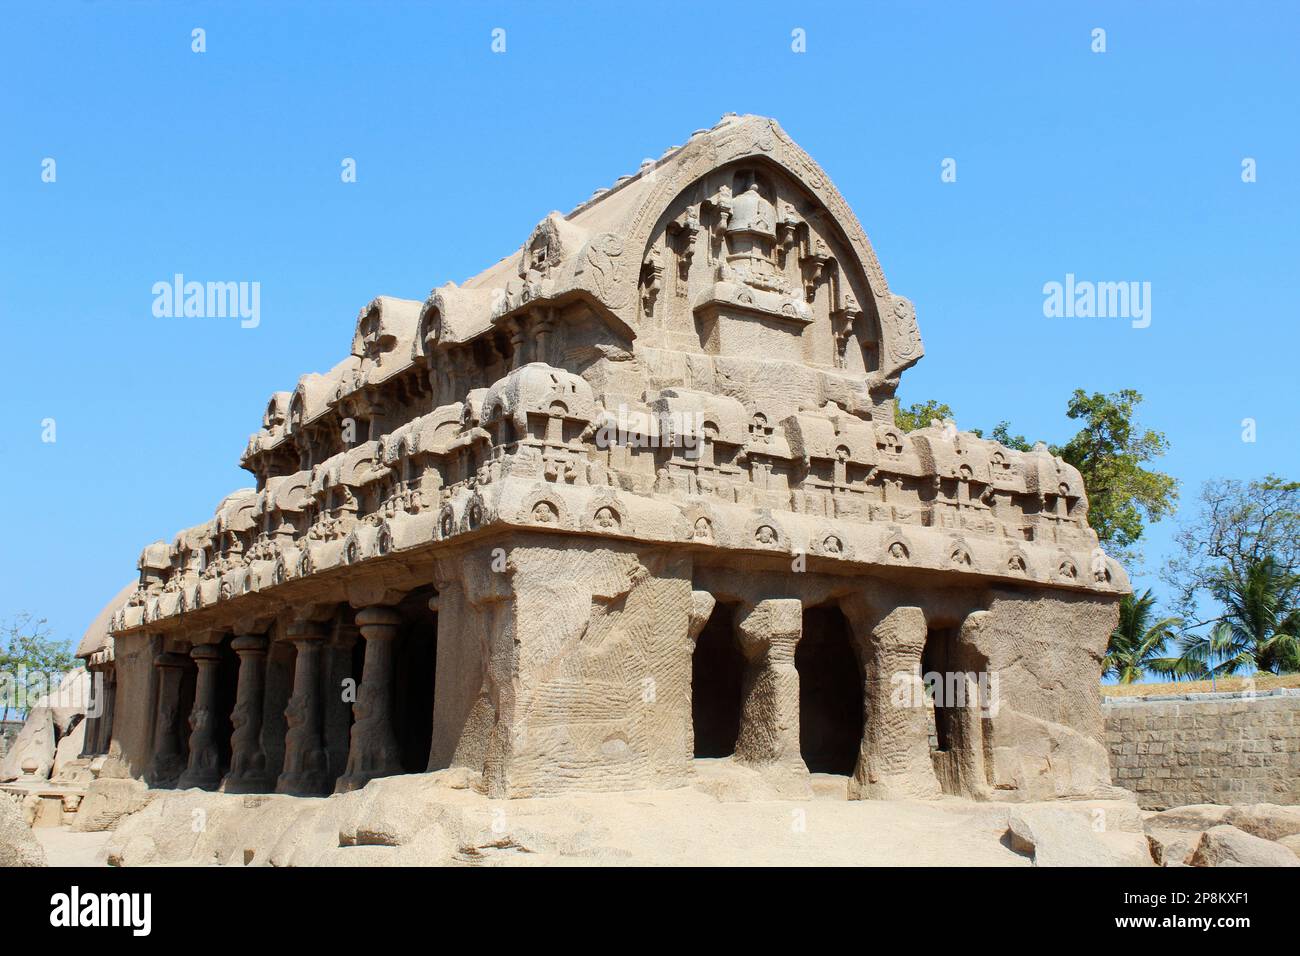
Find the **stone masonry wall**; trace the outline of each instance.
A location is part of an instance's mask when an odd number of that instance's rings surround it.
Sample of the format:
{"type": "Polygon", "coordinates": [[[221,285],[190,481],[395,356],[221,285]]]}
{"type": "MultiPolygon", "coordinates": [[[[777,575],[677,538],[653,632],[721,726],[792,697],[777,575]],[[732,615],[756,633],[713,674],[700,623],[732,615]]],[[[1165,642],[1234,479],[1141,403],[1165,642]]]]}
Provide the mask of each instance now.
{"type": "Polygon", "coordinates": [[[1199,694],[1174,697],[1105,699],[1103,710],[1113,783],[1135,792],[1143,808],[1158,809],[1197,803],[1242,804],[1262,802],[1293,805],[1300,804],[1300,694],[1294,690],[1255,694],[1199,694]]]}

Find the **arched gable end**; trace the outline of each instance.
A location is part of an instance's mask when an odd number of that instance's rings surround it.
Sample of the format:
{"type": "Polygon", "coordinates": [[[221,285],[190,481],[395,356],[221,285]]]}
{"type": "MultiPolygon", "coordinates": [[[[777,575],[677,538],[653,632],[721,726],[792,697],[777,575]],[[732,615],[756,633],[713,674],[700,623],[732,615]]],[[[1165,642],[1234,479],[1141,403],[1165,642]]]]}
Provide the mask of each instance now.
{"type": "MultiPolygon", "coordinates": [[[[643,342],[653,340],[656,329],[679,329],[683,295],[687,311],[710,324],[710,312],[726,312],[726,305],[751,306],[760,324],[810,323],[804,358],[813,364],[866,372],[874,386],[896,386],[899,374],[919,361],[924,352],[911,301],[890,292],[879,263],[858,220],[824,172],[772,119],[744,116],[693,139],[677,153],[644,174],[646,194],[623,230],[625,253],[617,257],[619,294],[605,297],[643,342]]],[[[729,343],[727,330],[704,328],[701,335],[714,334],[713,348],[744,347],[743,337],[729,343]]],[[[780,340],[763,336],[753,347],[780,340]]]]}

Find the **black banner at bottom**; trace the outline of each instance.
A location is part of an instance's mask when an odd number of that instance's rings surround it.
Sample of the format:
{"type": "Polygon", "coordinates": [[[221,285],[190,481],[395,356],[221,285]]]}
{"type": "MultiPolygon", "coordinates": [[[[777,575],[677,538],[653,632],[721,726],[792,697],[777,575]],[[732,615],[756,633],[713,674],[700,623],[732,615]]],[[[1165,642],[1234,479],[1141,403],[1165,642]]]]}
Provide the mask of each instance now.
{"type": "Polygon", "coordinates": [[[1224,944],[1289,927],[1294,886],[1285,871],[1258,869],[797,869],[688,869],[584,868],[306,869],[173,867],[150,869],[31,869],[6,871],[0,944],[15,946],[59,941],[60,937],[112,938],[117,945],[238,940],[248,934],[262,943],[283,936],[294,943],[396,943],[401,933],[421,934],[444,925],[490,934],[516,931],[542,938],[558,932],[572,941],[626,938],[629,931],[651,940],[677,919],[693,934],[716,929],[718,937],[734,943],[751,934],[816,930],[820,941],[840,927],[849,934],[863,919],[935,942],[932,933],[1010,933],[1021,941],[1048,929],[1063,941],[1171,933],[1180,939],[1195,932],[1224,944]]]}

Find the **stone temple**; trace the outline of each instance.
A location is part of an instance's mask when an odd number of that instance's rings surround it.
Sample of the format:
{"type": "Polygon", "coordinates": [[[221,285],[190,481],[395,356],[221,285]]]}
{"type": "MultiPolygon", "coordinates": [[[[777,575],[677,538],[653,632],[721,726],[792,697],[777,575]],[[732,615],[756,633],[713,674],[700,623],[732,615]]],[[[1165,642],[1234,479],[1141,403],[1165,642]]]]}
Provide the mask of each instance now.
{"type": "Polygon", "coordinates": [[[809,791],[811,772],[847,774],[854,799],[940,796],[1024,800],[1093,795],[1110,789],[1098,686],[1102,657],[1128,578],[1098,547],[1080,474],[1044,449],[1014,451],[945,423],[907,433],[894,422],[895,388],[924,353],[912,302],[890,290],[860,224],[822,170],[769,118],[730,115],[571,211],[547,215],[517,251],[464,283],[438,286],[423,302],[380,296],[362,307],[348,354],[332,369],[274,394],[240,461],[256,485],[230,493],[209,520],[143,549],[138,582],[112,604],[105,638],[79,650],[104,681],[104,708],[87,729],[86,752],[104,754],[101,776],[143,778],[152,786],[318,795],[357,789],[373,778],[463,766],[493,798],[684,786],[697,757],[733,757],[794,794],[809,791]],[[920,688],[926,673],[943,675],[933,704],[920,688]]]}

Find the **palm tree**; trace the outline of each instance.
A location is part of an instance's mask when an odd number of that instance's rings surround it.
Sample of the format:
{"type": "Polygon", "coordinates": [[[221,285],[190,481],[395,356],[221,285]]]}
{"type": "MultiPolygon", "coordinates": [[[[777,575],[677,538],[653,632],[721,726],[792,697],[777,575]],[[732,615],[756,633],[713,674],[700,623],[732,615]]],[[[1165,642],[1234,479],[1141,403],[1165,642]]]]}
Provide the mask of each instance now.
{"type": "Polygon", "coordinates": [[[1116,678],[1120,684],[1130,684],[1140,680],[1146,670],[1160,672],[1159,664],[1171,659],[1160,657],[1165,645],[1182,623],[1180,619],[1173,617],[1161,618],[1153,623],[1155,599],[1150,588],[1140,596],[1126,595],[1121,599],[1119,620],[1110,638],[1104,661],[1103,676],[1116,678]]]}
{"type": "Polygon", "coordinates": [[[1218,677],[1251,670],[1270,673],[1284,673],[1300,669],[1300,578],[1270,557],[1249,561],[1239,570],[1226,569],[1212,588],[1212,594],[1224,608],[1224,613],[1205,635],[1185,634],[1180,641],[1180,654],[1170,672],[1179,677],[1214,680],[1218,677]]]}

